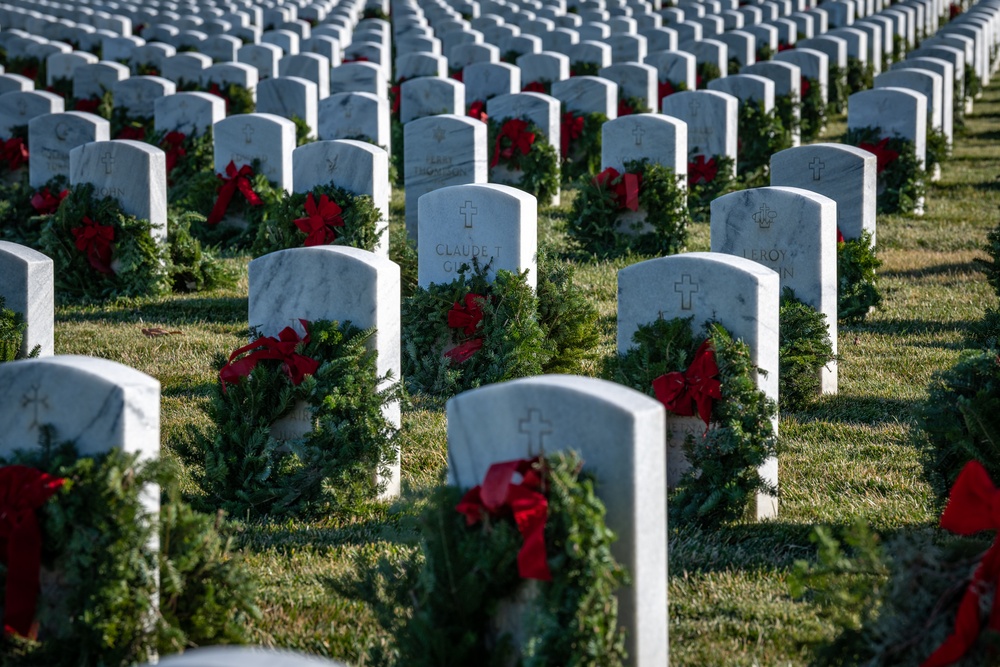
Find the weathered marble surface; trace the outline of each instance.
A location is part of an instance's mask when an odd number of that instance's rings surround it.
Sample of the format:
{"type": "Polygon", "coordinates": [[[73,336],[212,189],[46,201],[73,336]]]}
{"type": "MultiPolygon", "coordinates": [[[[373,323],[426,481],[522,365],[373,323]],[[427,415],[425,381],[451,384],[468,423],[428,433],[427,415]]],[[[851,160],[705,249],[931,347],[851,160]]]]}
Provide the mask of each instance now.
{"type": "Polygon", "coordinates": [[[108,121],[94,114],[72,111],[63,113],[47,114],[32,118],[28,124],[29,130],[29,144],[31,148],[31,158],[29,162],[29,185],[34,188],[39,188],[56,176],[69,177],[70,167],[70,151],[77,146],[96,141],[106,141],[110,139],[110,125],[108,121]]]}
{"type": "Polygon", "coordinates": [[[214,167],[217,174],[225,174],[227,165],[231,160],[237,168],[259,159],[261,172],[275,185],[287,191],[292,189],[292,152],[295,147],[295,124],[290,120],[273,114],[256,113],[231,116],[214,124],[214,167]]]}
{"type": "Polygon", "coordinates": [[[156,99],[154,105],[154,127],[156,131],[170,132],[175,131],[189,135],[205,133],[226,116],[225,100],[216,95],[203,92],[183,92],[156,99]]]}
{"type": "Polygon", "coordinates": [[[64,101],[62,97],[53,93],[44,91],[16,91],[0,95],[0,138],[10,138],[12,129],[17,126],[28,125],[30,120],[44,114],[60,113],[64,111],[64,101]]]}
{"type": "MultiPolygon", "coordinates": [[[[198,648],[188,651],[181,655],[171,655],[160,660],[157,664],[161,667],[346,667],[343,663],[281,650],[268,649],[259,647],[219,647],[198,648]]],[[[153,663],[149,663],[146,667],[152,667],[153,663]]]]}
{"type": "Polygon", "coordinates": [[[53,262],[49,257],[28,247],[0,240],[0,296],[4,299],[5,307],[19,313],[24,319],[27,325],[19,356],[25,356],[39,345],[39,356],[47,357],[54,354],[54,283],[53,262]]]}

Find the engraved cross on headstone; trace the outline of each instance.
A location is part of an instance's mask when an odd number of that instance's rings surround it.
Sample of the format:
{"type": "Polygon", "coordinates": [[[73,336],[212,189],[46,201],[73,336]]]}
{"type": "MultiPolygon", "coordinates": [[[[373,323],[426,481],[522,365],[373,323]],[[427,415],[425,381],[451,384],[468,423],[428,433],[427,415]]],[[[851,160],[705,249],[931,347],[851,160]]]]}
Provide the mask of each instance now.
{"type": "Polygon", "coordinates": [[[19,115],[23,117],[27,115],[28,111],[27,104],[24,99],[19,99],[17,103],[17,110],[19,115]]]}
{"type": "Polygon", "coordinates": [[[446,132],[440,127],[436,127],[433,133],[433,138],[437,143],[441,143],[446,137],[446,132]]]}
{"type": "Polygon", "coordinates": [[[249,124],[244,126],[243,132],[245,136],[245,144],[252,144],[252,139],[254,132],[254,128],[249,124]]]}
{"type": "Polygon", "coordinates": [[[813,180],[820,180],[822,172],[825,167],[825,165],[818,157],[814,157],[807,167],[813,171],[813,180]]]}
{"type": "Polygon", "coordinates": [[[692,100],[689,104],[689,109],[690,113],[693,117],[697,117],[700,106],[699,102],[696,100],[692,100]]]}
{"type": "Polygon", "coordinates": [[[642,138],[645,132],[645,131],[642,127],[637,125],[633,129],[632,133],[635,138],[635,146],[642,146],[642,138]]]}
{"type": "Polygon", "coordinates": [[[675,282],[675,292],[681,294],[681,310],[692,310],[692,294],[699,291],[699,285],[692,280],[691,274],[682,274],[681,281],[675,282]]]}
{"type": "Polygon", "coordinates": [[[759,211],[753,214],[753,220],[759,225],[761,229],[768,229],[775,220],[777,212],[769,208],[766,204],[762,204],[759,211]]]}
{"type": "Polygon", "coordinates": [[[464,224],[465,228],[473,228],[473,220],[478,211],[478,208],[473,206],[471,201],[466,201],[459,211],[460,214],[464,216],[464,224]]]}
{"type": "Polygon", "coordinates": [[[353,113],[352,103],[349,99],[346,104],[343,105],[343,118],[351,118],[353,113]]]}
{"type": "Polygon", "coordinates": [[[335,155],[332,159],[328,157],[327,161],[328,173],[332,175],[335,171],[339,160],[339,155],[335,155]]]}
{"type": "Polygon", "coordinates": [[[544,436],[552,433],[551,422],[543,419],[540,410],[529,408],[527,418],[519,420],[519,432],[528,435],[529,441],[529,456],[534,456],[544,452],[544,436]]]}
{"type": "Polygon", "coordinates": [[[105,166],[106,174],[112,174],[112,170],[115,160],[110,151],[106,151],[100,160],[103,165],[105,166]]]}
{"type": "Polygon", "coordinates": [[[46,410],[50,409],[46,396],[40,396],[39,385],[33,385],[30,391],[23,396],[21,402],[23,409],[33,405],[33,420],[28,428],[35,428],[41,425],[39,410],[41,406],[46,410]]]}

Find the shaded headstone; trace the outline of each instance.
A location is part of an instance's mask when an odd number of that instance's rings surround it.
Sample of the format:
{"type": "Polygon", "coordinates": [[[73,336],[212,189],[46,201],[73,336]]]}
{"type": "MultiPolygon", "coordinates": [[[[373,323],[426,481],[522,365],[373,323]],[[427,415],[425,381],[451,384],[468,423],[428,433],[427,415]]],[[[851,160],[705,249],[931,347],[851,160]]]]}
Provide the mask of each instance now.
{"type": "Polygon", "coordinates": [[[31,158],[29,162],[29,185],[33,188],[40,188],[53,178],[60,176],[68,179],[70,171],[70,151],[77,146],[96,141],[106,141],[110,139],[110,125],[108,121],[96,115],[83,112],[67,112],[37,116],[28,123],[28,137],[31,150],[31,158]]]}
{"type": "Polygon", "coordinates": [[[153,118],[155,101],[159,98],[174,94],[176,90],[176,83],[165,78],[156,76],[140,76],[128,78],[113,85],[114,108],[124,110],[129,117],[153,118]]]}
{"type": "Polygon", "coordinates": [[[324,140],[343,139],[366,139],[390,151],[390,112],[388,100],[371,93],[336,93],[319,103],[319,137],[324,140]]]}
{"type": "Polygon", "coordinates": [[[225,100],[217,95],[201,92],[183,92],[159,98],[154,102],[154,127],[156,131],[169,132],[176,131],[188,135],[205,133],[225,117],[225,100]]]}
{"type": "Polygon", "coordinates": [[[4,302],[4,308],[12,310],[22,316],[27,326],[18,357],[28,356],[38,345],[38,354],[43,357],[54,355],[54,279],[53,262],[49,257],[28,247],[0,240],[0,297],[4,302]]]}
{"type": "Polygon", "coordinates": [[[64,99],[57,94],[44,91],[7,92],[0,96],[0,138],[10,138],[12,129],[21,126],[27,126],[32,119],[42,115],[64,112],[64,99]]]}
{"type": "Polygon", "coordinates": [[[440,77],[421,77],[404,81],[400,87],[400,121],[404,124],[421,117],[443,114],[463,114],[465,110],[465,87],[463,83],[450,78],[440,77]]]}
{"type": "Polygon", "coordinates": [[[736,176],[737,144],[738,100],[734,96],[719,91],[686,91],[673,94],[662,100],[664,114],[683,120],[687,125],[688,154],[690,159],[700,154],[709,159],[714,156],[729,157],[733,160],[732,176],[736,176]]]}
{"type": "Polygon", "coordinates": [[[300,77],[290,76],[284,76],[277,78],[270,78],[258,84],[256,109],[257,113],[270,113],[292,120],[298,117],[309,129],[308,138],[316,138],[318,122],[317,87],[313,82],[300,77]]]}
{"type": "Polygon", "coordinates": [[[256,159],[260,164],[260,170],[272,184],[286,191],[292,191],[292,152],[295,147],[295,125],[291,120],[272,114],[256,113],[231,116],[216,123],[214,127],[214,168],[217,174],[225,175],[227,165],[232,161],[237,169],[244,165],[251,165],[256,159]]]}

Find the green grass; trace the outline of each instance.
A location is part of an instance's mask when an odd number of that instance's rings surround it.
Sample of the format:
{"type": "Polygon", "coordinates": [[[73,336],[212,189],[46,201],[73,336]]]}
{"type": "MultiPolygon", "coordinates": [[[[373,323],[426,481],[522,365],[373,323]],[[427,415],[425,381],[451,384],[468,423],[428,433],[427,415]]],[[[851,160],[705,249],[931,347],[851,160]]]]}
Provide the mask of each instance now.
{"type": "MultiPolygon", "coordinates": [[[[780,447],[781,511],[777,521],[707,533],[688,526],[670,525],[670,572],[669,583],[671,656],[673,665],[806,665],[811,647],[833,638],[834,629],[815,604],[790,598],[786,580],[794,560],[815,555],[808,536],[815,524],[847,525],[860,515],[882,531],[912,530],[934,524],[940,509],[922,477],[914,415],[931,374],[954,363],[962,350],[963,329],[996,299],[974,263],[989,229],[998,222],[1000,159],[995,140],[1000,127],[1000,86],[993,86],[978,103],[952,159],[943,165],[943,179],[929,188],[924,218],[885,216],[877,221],[885,304],[865,324],[840,328],[840,395],[825,398],[806,412],[782,415],[780,447]]],[[[254,631],[256,641],[331,656],[359,666],[385,663],[373,657],[393,653],[393,635],[378,623],[383,609],[363,587],[380,561],[403,561],[418,539],[411,522],[428,490],[444,479],[446,442],[443,402],[416,396],[403,414],[402,455],[404,493],[392,506],[373,506],[364,515],[327,517],[317,522],[240,523],[240,558],[260,577],[263,618],[254,631]]],[[[213,429],[203,410],[214,379],[210,358],[246,342],[246,257],[227,260],[243,271],[243,279],[234,290],[96,307],[61,306],[57,310],[56,349],[59,354],[88,354],[117,360],[158,378],[162,385],[162,452],[183,464],[186,491],[198,494],[191,476],[199,468],[198,436],[213,429]],[[182,331],[177,335],[150,339],[140,332],[146,326],[182,331]]],[[[631,257],[610,262],[575,261],[578,280],[599,308],[603,355],[614,353],[616,270],[646,257],[631,257]]],[[[540,214],[539,239],[556,250],[567,248],[564,227],[573,193],[568,192],[563,207],[540,214]]],[[[692,227],[689,250],[709,250],[708,224],[692,227]]],[[[842,120],[831,124],[823,141],[837,140],[845,128],[842,120]]],[[[393,196],[393,225],[401,225],[402,195],[393,196]]]]}

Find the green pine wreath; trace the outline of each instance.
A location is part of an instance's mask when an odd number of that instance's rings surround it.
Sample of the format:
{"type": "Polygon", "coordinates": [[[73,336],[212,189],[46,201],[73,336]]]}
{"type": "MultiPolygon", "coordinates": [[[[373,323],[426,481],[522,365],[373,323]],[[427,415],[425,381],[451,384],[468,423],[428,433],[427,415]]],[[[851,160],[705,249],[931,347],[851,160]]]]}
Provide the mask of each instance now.
{"type": "Polygon", "coordinates": [[[851,94],[862,91],[872,89],[874,85],[873,79],[874,75],[873,62],[863,62],[859,59],[855,57],[849,57],[846,77],[847,93],[851,94]]]}
{"type": "Polygon", "coordinates": [[[304,247],[308,235],[296,226],[295,220],[308,216],[305,206],[310,194],[317,203],[324,195],[341,209],[339,215],[344,225],[336,228],[336,238],[332,244],[359,248],[373,252],[378,244],[381,220],[383,215],[375,205],[371,197],[366,195],[357,195],[345,189],[331,185],[314,187],[309,193],[283,193],[280,200],[272,205],[265,213],[264,220],[259,226],[250,252],[255,258],[281,249],[304,247]]]}
{"type": "MultiPolygon", "coordinates": [[[[219,516],[195,513],[180,498],[167,466],[159,462],[138,462],[138,456],[115,448],[96,456],[81,457],[73,443],[57,443],[53,428],[43,425],[41,441],[28,443],[0,464],[27,466],[67,481],[36,513],[42,534],[42,566],[59,573],[59,595],[46,600],[43,588],[36,615],[40,630],[37,640],[10,635],[0,640],[0,662],[8,667],[75,667],[86,664],[122,667],[195,646],[249,642],[249,621],[261,617],[255,602],[257,585],[239,561],[232,558],[232,541],[219,516]],[[152,483],[167,487],[158,522],[144,509],[143,498],[152,483]],[[153,551],[154,535],[159,537],[159,553],[153,551]],[[152,605],[158,598],[159,614],[152,613],[152,605]]],[[[7,566],[0,564],[0,597],[6,587],[7,566]]]]}
{"type": "Polygon", "coordinates": [[[709,340],[719,369],[722,399],[713,402],[711,424],[702,438],[688,435],[684,444],[685,454],[692,467],[683,477],[669,504],[671,518],[714,528],[744,518],[759,492],[777,495],[777,489],[760,477],[757,469],[778,452],[772,421],[778,411],[775,402],[757,388],[753,373],[762,373],[751,361],[749,347],[742,340],[734,339],[724,327],[714,322],[706,322],[701,333],[696,335],[690,318],[660,319],[640,326],[633,336],[634,347],[607,364],[606,371],[612,380],[654,397],[653,380],[667,373],[686,370],[703,341],[709,340]]]}
{"type": "Polygon", "coordinates": [[[801,142],[806,143],[814,141],[824,129],[826,122],[827,111],[822,99],[822,91],[819,81],[814,78],[808,78],[803,76],[801,80],[802,99],[801,114],[801,142]]]}
{"type": "Polygon", "coordinates": [[[705,160],[705,156],[692,154],[689,158],[687,203],[689,214],[692,221],[699,222],[709,222],[711,215],[711,202],[718,197],[740,189],[740,180],[738,176],[734,176],[734,161],[732,157],[716,155],[710,157],[705,161],[714,160],[717,170],[715,178],[709,181],[700,180],[696,182],[692,180],[692,162],[700,157],[705,160]]]}
{"type": "Polygon", "coordinates": [[[768,185],[770,157],[774,154],[791,146],[791,137],[777,113],[777,107],[765,112],[763,102],[757,101],[740,101],[738,116],[740,130],[737,163],[737,170],[747,187],[760,187],[768,185]]]}
{"type": "MultiPolygon", "coordinates": [[[[0,294],[0,363],[13,361],[17,358],[24,343],[24,334],[27,329],[27,324],[22,314],[11,309],[5,307],[5,298],[0,294]]],[[[36,345],[27,355],[28,358],[37,357],[41,347],[36,345]]]]}
{"type": "Polygon", "coordinates": [[[579,115],[583,118],[583,127],[580,136],[570,141],[568,148],[562,156],[561,177],[564,184],[580,179],[594,176],[600,170],[601,154],[601,129],[604,123],[608,120],[606,115],[599,113],[584,113],[579,115]]]}
{"type": "MultiPolygon", "coordinates": [[[[540,206],[547,206],[558,192],[561,180],[558,155],[555,147],[549,143],[546,135],[530,120],[526,132],[534,133],[535,138],[527,155],[523,155],[516,149],[509,160],[501,158],[497,166],[505,166],[512,170],[521,174],[515,186],[535,196],[540,206]]],[[[488,129],[488,141],[489,159],[492,161],[498,138],[503,124],[491,119],[487,121],[488,129]]],[[[501,147],[506,148],[507,139],[501,139],[501,147]]],[[[490,181],[493,182],[493,168],[490,167],[490,181]]]]}
{"type": "Polygon", "coordinates": [[[610,553],[615,536],[606,526],[604,505],[593,491],[598,481],[581,472],[584,463],[574,452],[550,454],[538,464],[546,484],[547,518],[544,534],[551,581],[535,582],[538,593],[525,617],[524,629],[527,640],[524,647],[514,646],[509,635],[491,636],[490,623],[499,602],[516,594],[526,581],[519,576],[517,556],[522,540],[512,520],[488,518],[470,528],[456,508],[463,495],[457,487],[439,487],[422,517],[424,563],[411,593],[412,616],[400,637],[400,652],[415,667],[465,667],[469,665],[496,667],[513,664],[531,667],[570,665],[581,667],[623,667],[626,658],[624,633],[618,626],[618,608],[614,592],[628,583],[627,574],[610,553]]]}
{"type": "Polygon", "coordinates": [[[828,67],[828,98],[827,111],[829,115],[843,115],[847,109],[847,100],[849,93],[847,79],[847,72],[846,68],[839,67],[831,61],[828,67]]]}
{"type": "MultiPolygon", "coordinates": [[[[568,230],[569,235],[587,252],[602,257],[624,254],[630,252],[647,255],[664,255],[678,253],[686,246],[689,220],[685,190],[680,184],[673,170],[645,160],[629,160],[624,164],[625,172],[642,175],[639,193],[639,211],[645,211],[644,223],[652,229],[641,233],[643,222],[635,223],[629,231],[619,230],[618,219],[624,212],[614,191],[593,179],[583,182],[575,200],[568,230]]],[[[617,185],[617,180],[609,185],[617,185]]]]}
{"type": "Polygon", "coordinates": [[[66,189],[67,179],[61,176],[52,179],[39,189],[29,187],[28,177],[25,173],[22,178],[9,183],[0,178],[0,239],[6,240],[36,249],[41,248],[40,239],[45,223],[51,215],[47,207],[40,211],[33,203],[33,200],[41,206],[47,201],[58,201],[59,197],[66,189]]]}
{"type": "Polygon", "coordinates": [[[807,408],[817,400],[821,391],[821,370],[829,363],[836,360],[825,315],[795,297],[793,290],[786,287],[782,293],[779,308],[779,391],[780,407],[783,412],[794,412],[807,408]]]}
{"type": "MultiPolygon", "coordinates": [[[[298,343],[295,352],[319,363],[315,373],[294,384],[281,360],[261,360],[250,375],[234,383],[216,384],[207,413],[217,427],[204,441],[204,473],[200,481],[210,507],[220,507],[238,516],[287,515],[315,516],[330,511],[349,511],[375,498],[379,491],[375,475],[385,477],[396,458],[396,429],[382,413],[385,406],[401,399],[401,386],[390,377],[377,376],[377,353],[369,348],[375,329],[361,330],[351,324],[320,320],[308,323],[308,341],[298,343]],[[300,400],[306,402],[313,417],[312,429],[302,438],[283,442],[270,435],[274,422],[290,414],[300,400]]],[[[220,370],[226,365],[226,358],[218,354],[214,363],[220,370]]]]}
{"type": "Polygon", "coordinates": [[[882,263],[878,258],[871,239],[871,233],[866,231],[859,238],[846,240],[838,243],[837,250],[838,274],[838,320],[844,322],[858,322],[864,320],[872,309],[880,305],[882,298],[878,285],[876,272],[882,263]]]}
{"type": "Polygon", "coordinates": [[[204,131],[199,133],[185,134],[182,142],[176,147],[167,140],[168,136],[172,139],[174,134],[183,134],[163,131],[154,132],[149,138],[149,142],[167,152],[179,148],[184,154],[179,155],[175,165],[167,174],[168,182],[168,202],[172,204],[176,201],[178,191],[183,192],[184,188],[182,184],[194,177],[212,171],[214,167],[213,149],[213,128],[208,128],[204,131]]]}
{"type": "Polygon", "coordinates": [[[886,147],[898,154],[898,158],[888,163],[878,174],[877,213],[898,213],[908,214],[914,212],[918,203],[925,193],[924,169],[917,157],[914,142],[897,134],[886,138],[880,127],[867,127],[849,129],[844,139],[845,144],[857,146],[863,143],[875,145],[887,139],[886,147]]]}

